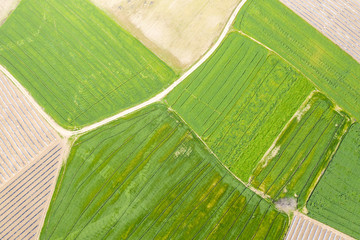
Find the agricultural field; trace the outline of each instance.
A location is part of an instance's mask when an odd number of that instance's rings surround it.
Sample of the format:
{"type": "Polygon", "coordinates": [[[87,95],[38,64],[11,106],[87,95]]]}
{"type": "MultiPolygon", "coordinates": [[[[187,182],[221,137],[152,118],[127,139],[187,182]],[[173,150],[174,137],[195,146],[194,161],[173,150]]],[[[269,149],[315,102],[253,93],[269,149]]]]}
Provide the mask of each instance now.
{"type": "Polygon", "coordinates": [[[48,208],[53,191],[55,187],[56,181],[64,154],[65,146],[63,142],[57,141],[50,146],[48,150],[19,174],[19,176],[8,183],[7,185],[0,187],[0,239],[5,239],[9,240],[18,239],[38,239],[39,234],[48,208]]]}
{"type": "Polygon", "coordinates": [[[335,111],[336,107],[320,93],[315,93],[294,116],[283,130],[267,153],[262,159],[252,174],[251,185],[265,193],[275,200],[283,198],[293,198],[297,199],[298,208],[304,207],[308,198],[322,173],[327,167],[343,136],[347,130],[350,124],[350,119],[346,114],[335,111]]]}
{"type": "Polygon", "coordinates": [[[296,240],[300,239],[319,240],[330,240],[328,239],[337,240],[352,240],[352,238],[326,225],[322,223],[308,217],[298,212],[295,212],[293,219],[288,232],[284,240],[296,240]]]}
{"type": "Polygon", "coordinates": [[[17,8],[0,28],[0,62],[31,94],[45,110],[49,114],[61,125],[66,128],[73,129],[96,122],[134,105],[154,95],[170,84],[177,75],[168,66],[146,48],[136,39],[116,24],[113,20],[87,0],[75,1],[66,0],[62,1],[58,0],[41,1],[31,0],[22,0],[17,8]]]}
{"type": "Polygon", "coordinates": [[[241,0],[229,0],[225,1],[217,0],[206,1],[200,0],[145,0],[113,0],[109,1],[99,0],[90,0],[96,5],[102,9],[158,56],[175,69],[184,69],[191,65],[204,54],[217,39],[231,14],[241,0]]]}
{"type": "Polygon", "coordinates": [[[358,62],[300,17],[293,12],[278,0],[248,0],[238,15],[234,26],[238,29],[254,38],[274,50],[298,69],[313,82],[321,90],[341,107],[352,115],[356,119],[360,119],[360,76],[360,66],[358,62]]]}
{"type": "Polygon", "coordinates": [[[74,144],[66,164],[61,171],[56,190],[41,233],[40,239],[76,238],[81,239],[126,239],[162,239],[166,238],[179,239],[217,239],[221,238],[234,239],[281,239],[285,234],[288,224],[288,216],[275,210],[272,205],[247,188],[228,172],[178,116],[162,104],[154,104],[123,119],[118,120],[80,137],[74,144]]]}
{"type": "Polygon", "coordinates": [[[305,20],[349,54],[360,63],[360,48],[359,44],[360,36],[359,31],[360,25],[359,21],[360,9],[360,2],[357,1],[341,0],[314,1],[310,0],[280,0],[284,4],[305,20]]]}
{"type": "Polygon", "coordinates": [[[237,176],[244,181],[248,180],[254,168],[284,127],[291,117],[297,110],[314,88],[302,75],[276,55],[250,39],[234,31],[226,39],[213,55],[165,98],[170,107],[174,109],[201,137],[224,164],[237,176]]]}
{"type": "Polygon", "coordinates": [[[352,125],[331,162],[311,196],[307,205],[310,216],[324,223],[357,239],[360,239],[360,178],[359,174],[360,170],[360,123],[356,123],[352,125]]]}
{"type": "Polygon", "coordinates": [[[59,140],[60,138],[57,134],[28,101],[6,76],[0,71],[0,187],[4,186],[10,181],[21,173],[21,171],[34,161],[44,152],[46,152],[51,144],[59,140]]]}

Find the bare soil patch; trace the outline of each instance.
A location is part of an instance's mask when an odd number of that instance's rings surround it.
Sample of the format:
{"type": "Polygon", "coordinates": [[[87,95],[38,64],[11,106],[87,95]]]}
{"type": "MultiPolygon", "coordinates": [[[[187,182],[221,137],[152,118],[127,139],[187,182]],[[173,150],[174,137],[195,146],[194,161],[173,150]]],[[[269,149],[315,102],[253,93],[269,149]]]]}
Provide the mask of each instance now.
{"type": "Polygon", "coordinates": [[[0,26],[4,23],[7,18],[11,13],[17,6],[19,4],[20,0],[0,0],[0,26]]]}
{"type": "Polygon", "coordinates": [[[202,56],[217,39],[231,14],[241,0],[229,0],[225,1],[217,0],[175,0],[171,1],[167,0],[92,0],[93,3],[113,17],[123,27],[136,37],[151,50],[171,66],[178,69],[183,69],[189,66],[202,56]]]}

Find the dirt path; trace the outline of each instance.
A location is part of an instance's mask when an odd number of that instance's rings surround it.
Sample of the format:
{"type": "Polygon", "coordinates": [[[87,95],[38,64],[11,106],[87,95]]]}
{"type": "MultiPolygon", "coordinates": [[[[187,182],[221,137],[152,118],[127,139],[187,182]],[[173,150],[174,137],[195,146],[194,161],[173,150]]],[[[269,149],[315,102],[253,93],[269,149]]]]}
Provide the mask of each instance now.
{"type": "Polygon", "coordinates": [[[123,117],[127,115],[143,108],[153,103],[160,101],[193,72],[212,55],[219,46],[226,36],[230,29],[238,13],[247,0],[242,0],[233,12],[226,24],[219,38],[213,46],[206,53],[201,59],[197,62],[186,72],[178,79],[162,92],[158,94],[154,97],[131,108],[125,110],[115,115],[93,124],[85,127],[79,130],[71,131],[65,129],[56,123],[41,107],[32,97],[26,89],[7,71],[4,67],[0,65],[0,69],[19,89],[23,93],[36,109],[49,124],[61,135],[65,137],[69,137],[75,135],[83,134],[89,131],[93,130],[117,119],[123,117]]]}

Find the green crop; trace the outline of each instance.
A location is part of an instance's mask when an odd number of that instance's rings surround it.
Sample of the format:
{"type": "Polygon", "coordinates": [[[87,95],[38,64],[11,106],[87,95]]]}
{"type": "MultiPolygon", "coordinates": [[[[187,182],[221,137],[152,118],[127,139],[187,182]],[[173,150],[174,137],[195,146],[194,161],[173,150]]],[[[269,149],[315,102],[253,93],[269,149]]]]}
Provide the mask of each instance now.
{"type": "Polygon", "coordinates": [[[234,239],[282,239],[288,226],[288,216],[276,211],[272,204],[255,194],[232,176],[206,148],[203,144],[177,116],[163,105],[156,103],[130,116],[104,126],[79,138],[75,143],[66,164],[63,168],[39,239],[75,238],[82,239],[127,239],[154,239],[190,239],[194,237],[198,239],[217,239],[221,238],[234,239]]]}
{"type": "Polygon", "coordinates": [[[0,29],[0,64],[4,65],[17,80],[26,87],[38,103],[61,125],[67,128],[76,128],[93,123],[149,98],[159,92],[174,80],[175,74],[169,67],[105,14],[86,0],[49,0],[45,1],[29,0],[22,0],[20,4],[0,29]]]}
{"type": "Polygon", "coordinates": [[[272,49],[293,65],[313,82],[331,99],[359,120],[360,116],[360,66],[358,62],[304,20],[289,9],[278,0],[249,0],[243,7],[238,15],[234,26],[238,29],[254,38],[272,49]]]}
{"type": "Polygon", "coordinates": [[[360,239],[360,174],[360,124],[356,123],[351,126],[349,131],[345,137],[339,148],[324,174],[321,178],[310,198],[307,205],[310,216],[328,225],[357,239],[360,239]]]}
{"type": "Polygon", "coordinates": [[[238,33],[231,33],[212,56],[166,97],[168,103],[204,140],[220,159],[232,172],[246,182],[252,171],[287,122],[314,88],[301,74],[276,55],[250,39],[238,33]]]}
{"type": "Polygon", "coordinates": [[[344,114],[336,112],[332,103],[321,94],[316,93],[306,104],[290,122],[276,141],[272,149],[257,166],[253,173],[251,184],[265,193],[274,199],[294,197],[298,199],[298,207],[300,208],[304,206],[318,179],[321,174],[326,168],[342,137],[350,124],[350,119],[344,114]]]}

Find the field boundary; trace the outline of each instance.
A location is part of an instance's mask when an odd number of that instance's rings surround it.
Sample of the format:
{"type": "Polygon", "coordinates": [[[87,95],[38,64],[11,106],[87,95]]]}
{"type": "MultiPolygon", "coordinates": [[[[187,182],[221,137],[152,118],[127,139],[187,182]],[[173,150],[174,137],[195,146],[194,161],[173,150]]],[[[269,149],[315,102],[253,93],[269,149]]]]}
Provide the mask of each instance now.
{"type": "Polygon", "coordinates": [[[55,121],[50,115],[46,113],[42,107],[38,104],[30,94],[11,74],[4,66],[0,65],[0,69],[18,88],[32,104],[49,124],[61,135],[68,138],[74,135],[79,135],[88,132],[127,115],[143,108],[153,103],[158,102],[161,100],[192,73],[210,57],[217,49],[230,31],[232,25],[237,15],[242,7],[248,0],[242,0],[235,9],[228,20],[220,36],[213,46],[188,70],[174,82],[171,85],[155,96],[135,106],[122,111],[119,113],[88,126],[86,126],[78,130],[71,131],[64,128],[59,125],[55,121]]]}

